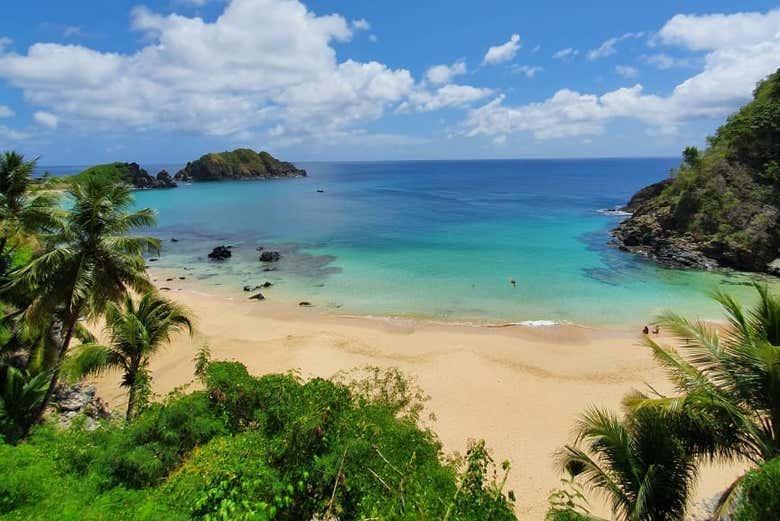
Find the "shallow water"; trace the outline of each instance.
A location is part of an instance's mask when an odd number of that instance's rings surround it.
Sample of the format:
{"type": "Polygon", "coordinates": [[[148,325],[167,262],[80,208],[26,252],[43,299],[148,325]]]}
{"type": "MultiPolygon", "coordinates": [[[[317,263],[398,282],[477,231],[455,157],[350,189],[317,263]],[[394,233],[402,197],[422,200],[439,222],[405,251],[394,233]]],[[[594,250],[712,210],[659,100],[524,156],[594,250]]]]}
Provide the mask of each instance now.
{"type": "MultiPolygon", "coordinates": [[[[173,190],[136,192],[137,205],[157,208],[160,226],[153,232],[164,240],[164,251],[156,267],[187,270],[190,277],[236,289],[270,280],[276,286],[264,292],[269,299],[302,300],[348,313],[413,316],[440,319],[496,322],[551,321],[602,325],[644,322],[665,308],[713,319],[719,315],[706,294],[719,286],[745,297],[750,296],[749,277],[663,269],[609,246],[609,231],[624,216],[599,214],[599,210],[623,204],[638,188],[663,178],[678,161],[674,159],[607,159],[599,160],[430,161],[300,164],[310,172],[307,179],[192,184],[173,190]],[[282,259],[270,273],[258,260],[257,245],[281,251],[282,259]],[[233,258],[223,263],[209,262],[205,255],[219,244],[233,244],[233,258]]],[[[150,173],[164,167],[175,173],[178,165],[149,165],[150,173]]]]}

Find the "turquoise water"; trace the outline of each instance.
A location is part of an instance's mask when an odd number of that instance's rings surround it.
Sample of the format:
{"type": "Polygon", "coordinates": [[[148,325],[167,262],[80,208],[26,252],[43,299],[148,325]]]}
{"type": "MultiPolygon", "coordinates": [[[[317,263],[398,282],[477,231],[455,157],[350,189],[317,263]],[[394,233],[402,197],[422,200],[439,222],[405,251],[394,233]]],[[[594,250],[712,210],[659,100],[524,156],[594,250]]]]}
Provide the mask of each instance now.
{"type": "MultiPolygon", "coordinates": [[[[640,187],[663,178],[678,161],[671,159],[609,159],[595,160],[442,161],[302,164],[309,172],[308,179],[192,184],[175,190],[136,192],[137,204],[159,210],[159,227],[153,232],[164,240],[164,252],[154,266],[178,270],[209,285],[221,285],[243,297],[242,286],[271,281],[276,285],[264,293],[270,300],[301,301],[346,313],[411,316],[438,319],[493,322],[564,321],[597,325],[644,322],[668,308],[710,319],[718,316],[706,293],[719,286],[748,297],[748,276],[679,271],[660,268],[609,246],[609,231],[621,217],[603,215],[597,210],[622,204],[640,187]],[[277,271],[264,272],[256,250],[257,245],[283,252],[277,271]],[[233,245],[233,258],[221,263],[207,261],[206,254],[219,244],[233,245]]],[[[146,167],[155,172],[160,166],[146,167]]]]}

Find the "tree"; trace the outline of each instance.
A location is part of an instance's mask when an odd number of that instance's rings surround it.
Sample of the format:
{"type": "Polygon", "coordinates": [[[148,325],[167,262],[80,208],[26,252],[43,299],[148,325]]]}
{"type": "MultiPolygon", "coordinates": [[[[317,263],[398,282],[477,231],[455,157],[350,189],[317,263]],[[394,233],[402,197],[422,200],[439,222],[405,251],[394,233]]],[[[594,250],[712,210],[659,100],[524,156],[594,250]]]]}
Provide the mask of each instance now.
{"type": "Polygon", "coordinates": [[[36,161],[25,161],[23,156],[14,152],[5,152],[0,158],[0,275],[4,275],[9,267],[10,261],[8,246],[10,240],[22,234],[34,234],[52,227],[60,213],[57,194],[49,191],[31,192],[30,188],[36,161]]]}
{"type": "Polygon", "coordinates": [[[155,214],[150,208],[130,212],[133,199],[128,186],[94,178],[86,178],[72,185],[68,192],[71,209],[51,233],[41,237],[46,247],[44,252],[34,257],[28,264],[13,271],[6,289],[25,288],[33,297],[23,314],[25,320],[34,324],[45,320],[53,314],[61,325],[61,342],[53,361],[54,365],[46,395],[37,417],[42,416],[58,382],[61,363],[65,358],[80,319],[90,319],[101,315],[109,304],[123,298],[129,289],[139,292],[149,291],[152,287],[145,273],[144,252],[159,253],[160,241],[156,238],[127,235],[135,230],[155,224],[155,214]]]}
{"type": "Polygon", "coordinates": [[[593,407],[581,417],[577,425],[577,437],[574,445],[567,445],[558,454],[559,463],[566,472],[583,480],[585,485],[604,494],[610,502],[613,514],[618,519],[625,521],[676,521],[684,518],[688,497],[696,477],[696,467],[692,457],[661,416],[650,410],[642,411],[623,420],[608,412],[593,407]]]}
{"type": "Polygon", "coordinates": [[[160,350],[165,343],[169,342],[174,333],[185,330],[192,334],[192,322],[186,309],[178,304],[159,296],[153,290],[143,294],[137,303],[129,293],[121,304],[109,303],[105,314],[106,326],[109,342],[108,346],[93,344],[82,345],[68,362],[72,374],[79,376],[99,373],[106,370],[119,370],[123,371],[122,386],[128,389],[128,403],[126,415],[127,420],[133,419],[143,402],[141,394],[144,384],[148,382],[148,366],[150,357],[160,350]]]}
{"type": "MultiPolygon", "coordinates": [[[[756,284],[758,303],[750,310],[745,309],[729,295],[719,292],[713,297],[723,306],[730,327],[722,333],[717,327],[698,321],[690,321],[674,313],[663,314],[658,322],[678,338],[677,348],[663,347],[649,338],[644,339],[677,387],[677,394],[673,396],[635,392],[624,401],[634,413],[652,409],[662,415],[691,452],[700,458],[729,460],[744,458],[758,464],[780,456],[780,298],[770,295],[766,287],[756,284]]],[[[738,479],[721,498],[717,511],[718,515],[729,510],[740,488],[738,479]]]]}
{"type": "Polygon", "coordinates": [[[699,166],[701,160],[699,151],[697,147],[693,146],[689,146],[684,149],[683,154],[683,162],[687,167],[692,168],[699,166]]]}

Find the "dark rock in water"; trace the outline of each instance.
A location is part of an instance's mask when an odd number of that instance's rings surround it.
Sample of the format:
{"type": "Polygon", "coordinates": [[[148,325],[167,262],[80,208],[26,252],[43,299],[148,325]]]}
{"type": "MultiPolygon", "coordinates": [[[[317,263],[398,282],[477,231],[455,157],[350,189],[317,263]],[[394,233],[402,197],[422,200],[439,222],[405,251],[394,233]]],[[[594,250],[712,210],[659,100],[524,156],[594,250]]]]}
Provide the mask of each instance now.
{"type": "Polygon", "coordinates": [[[174,238],[172,238],[171,237],[170,242],[174,243],[179,242],[178,239],[174,238]]]}
{"type": "Polygon", "coordinates": [[[246,285],[244,286],[243,287],[243,291],[247,292],[251,292],[254,288],[252,286],[246,285]]]}
{"type": "Polygon", "coordinates": [[[196,161],[192,161],[176,174],[175,179],[182,181],[210,181],[302,177],[306,176],[306,171],[297,168],[291,163],[279,161],[266,152],[257,153],[249,149],[238,149],[231,152],[215,153],[206,154],[196,161]]]}
{"type": "Polygon", "coordinates": [[[324,190],[320,189],[319,190],[318,188],[317,193],[324,193],[324,190]]]}
{"type": "Polygon", "coordinates": [[[251,300],[265,300],[265,298],[263,294],[259,292],[248,298],[251,300]]]}
{"type": "Polygon", "coordinates": [[[179,280],[186,280],[186,277],[182,276],[181,277],[180,275],[179,280]]]}
{"type": "Polygon", "coordinates": [[[172,281],[175,279],[173,278],[168,278],[167,277],[166,282],[172,281]]]}
{"type": "Polygon", "coordinates": [[[266,281],[259,287],[264,288],[269,288],[273,286],[273,283],[266,281]]]}
{"type": "Polygon", "coordinates": [[[256,249],[256,251],[260,252],[264,250],[264,246],[257,246],[256,249]]]}
{"type": "Polygon", "coordinates": [[[276,267],[271,267],[269,266],[262,269],[263,272],[269,272],[276,271],[279,269],[276,267]]]}
{"type": "Polygon", "coordinates": [[[223,246],[218,246],[213,249],[211,253],[208,254],[208,258],[212,260],[219,260],[217,261],[225,260],[231,257],[232,255],[229,247],[223,246]]]}
{"type": "Polygon", "coordinates": [[[258,259],[262,262],[277,262],[280,258],[279,252],[275,251],[263,251],[258,259]]]}
{"type": "Polygon", "coordinates": [[[158,258],[151,258],[147,260],[150,262],[155,262],[159,260],[158,258]]]}
{"type": "Polygon", "coordinates": [[[306,301],[301,301],[300,303],[299,301],[299,306],[304,307],[311,307],[312,305],[310,302],[306,301]]]}

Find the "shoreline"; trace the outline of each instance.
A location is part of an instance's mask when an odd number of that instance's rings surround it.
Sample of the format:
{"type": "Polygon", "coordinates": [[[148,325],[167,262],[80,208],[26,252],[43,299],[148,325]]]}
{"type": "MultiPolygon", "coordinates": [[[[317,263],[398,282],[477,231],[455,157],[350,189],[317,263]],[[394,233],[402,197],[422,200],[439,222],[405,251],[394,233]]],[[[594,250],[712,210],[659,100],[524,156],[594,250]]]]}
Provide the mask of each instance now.
{"type": "MultiPolygon", "coordinates": [[[[543,520],[550,491],[559,486],[561,477],[554,465],[554,452],[570,440],[575,420],[590,404],[619,411],[621,398],[633,388],[644,388],[647,383],[663,392],[672,390],[662,370],[657,367],[648,349],[638,345],[641,334],[634,326],[612,329],[566,325],[547,327],[487,327],[416,320],[333,314],[330,310],[271,301],[259,302],[241,298],[223,288],[204,288],[203,281],[178,279],[156,283],[172,288],[161,293],[187,306],[196,317],[194,337],[177,336],[170,345],[152,359],[153,391],[161,396],[183,386],[193,386],[193,358],[198,348],[207,343],[214,359],[239,360],[254,374],[297,372],[302,378],[329,378],[369,366],[398,369],[413,379],[429,397],[425,410],[437,418],[424,424],[433,428],[447,453],[464,451],[468,440],[484,438],[497,462],[507,459],[513,463],[508,485],[518,496],[517,513],[522,520],[543,520]]],[[[742,471],[739,465],[726,468],[709,466],[703,470],[695,499],[696,504],[725,488],[742,471]]],[[[126,399],[117,374],[109,373],[94,379],[100,395],[112,406],[120,406],[126,399]]],[[[599,515],[610,514],[600,499],[592,498],[592,513],[599,515]]]]}

